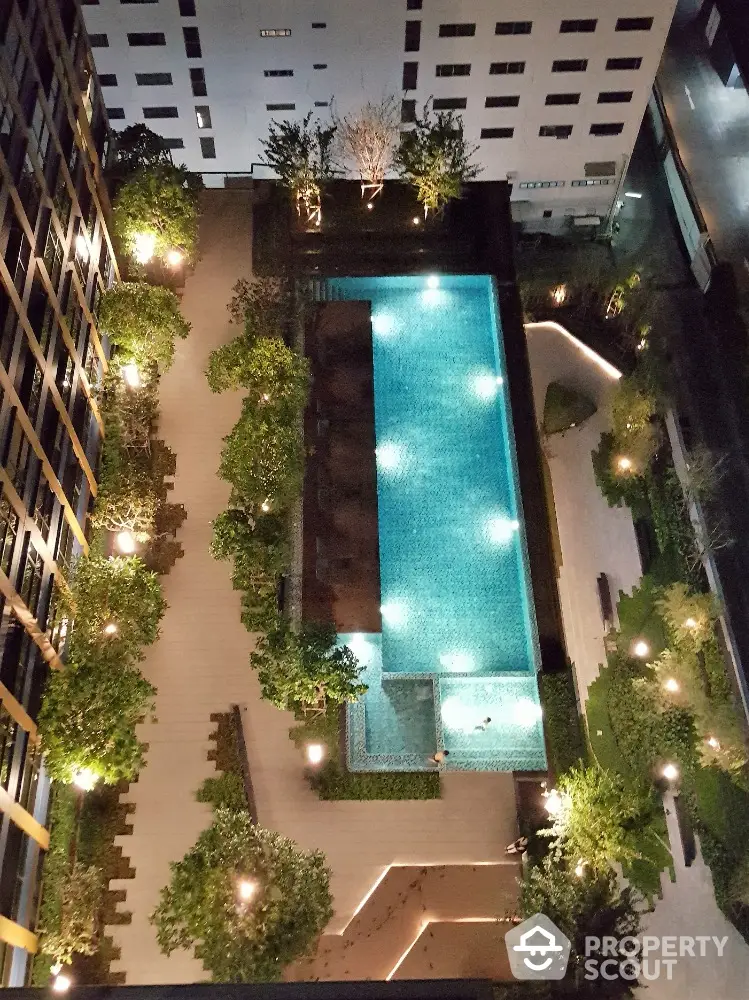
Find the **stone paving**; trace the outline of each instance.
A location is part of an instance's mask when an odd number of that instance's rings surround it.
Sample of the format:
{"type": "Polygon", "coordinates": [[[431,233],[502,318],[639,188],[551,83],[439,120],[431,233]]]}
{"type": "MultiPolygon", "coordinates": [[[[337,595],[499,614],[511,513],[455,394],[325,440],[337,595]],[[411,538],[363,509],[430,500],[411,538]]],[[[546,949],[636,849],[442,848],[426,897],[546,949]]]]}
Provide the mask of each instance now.
{"type": "Polygon", "coordinates": [[[143,670],[158,688],[156,722],[143,725],[142,736],[149,744],[147,766],[126,797],[135,805],[132,834],[118,839],[135,870],[135,878],[111,885],[126,890],[127,898],[119,910],[132,912],[132,922],[107,928],[122,953],[111,972],[125,972],[127,985],[203,981],[207,975],[191,954],[175,953],[168,959],[160,953],[148,918],[169,875],[169,862],[180,859],[210,820],[210,807],[195,802],[194,793],[213,768],[207,759],[212,713],[224,711],[233,703],[241,705],[260,823],[295,839],[304,848],[322,848],[331,867],[335,914],[328,930],[340,934],[361,901],[389,865],[447,865],[504,860],[504,846],[517,836],[513,778],[507,774],[451,774],[443,777],[443,799],[424,802],[321,802],[305,784],[300,756],[287,736],[292,717],[261,701],[257,682],[247,663],[253,640],[241,624],[239,595],[232,591],[228,565],[215,562],[209,555],[210,523],[227,502],[228,486],[216,477],[221,442],[239,415],[240,394],[211,395],[203,375],[210,351],[233,336],[226,308],[235,281],[251,272],[251,211],[248,191],[208,191],[201,229],[201,259],[185,287],[182,310],[193,326],[188,340],[178,343],[175,363],[162,381],[160,433],[178,455],[173,501],[186,505],[188,517],[179,534],[185,555],[163,581],[168,608],[158,643],[148,651],[143,670]]]}

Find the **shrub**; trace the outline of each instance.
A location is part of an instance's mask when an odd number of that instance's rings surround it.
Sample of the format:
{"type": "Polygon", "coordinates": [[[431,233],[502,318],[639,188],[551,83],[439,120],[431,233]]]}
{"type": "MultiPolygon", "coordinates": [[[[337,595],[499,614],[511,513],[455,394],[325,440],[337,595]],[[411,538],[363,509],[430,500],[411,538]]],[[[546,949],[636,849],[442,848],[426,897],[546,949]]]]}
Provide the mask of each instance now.
{"type": "Polygon", "coordinates": [[[543,428],[544,432],[549,435],[562,432],[580,425],[596,412],[597,408],[593,402],[581,393],[567,387],[557,382],[551,382],[547,388],[544,405],[543,428]]]}
{"type": "Polygon", "coordinates": [[[552,673],[542,672],[539,676],[539,685],[541,701],[544,710],[546,739],[550,769],[556,776],[587,760],[587,750],[583,724],[579,712],[572,671],[572,667],[563,671],[552,673]]]}
{"type": "Polygon", "coordinates": [[[197,801],[211,804],[215,809],[222,808],[237,811],[247,810],[247,802],[243,780],[240,774],[229,772],[215,776],[211,776],[205,780],[196,794],[197,801]]]}
{"type": "Polygon", "coordinates": [[[233,293],[228,309],[232,322],[243,327],[245,336],[250,343],[260,337],[283,337],[284,331],[290,322],[293,311],[293,293],[291,283],[282,279],[256,277],[251,280],[241,278],[232,289],[233,293]]]}
{"type": "Polygon", "coordinates": [[[335,126],[324,127],[310,112],[300,121],[271,121],[268,138],[261,141],[264,158],[262,162],[274,170],[283,185],[289,190],[298,210],[301,204],[308,211],[319,208],[322,186],[334,173],[332,162],[332,145],[336,130],[335,126]]]}
{"type": "Polygon", "coordinates": [[[289,418],[296,419],[305,407],[307,399],[309,376],[309,366],[307,360],[288,348],[280,339],[273,337],[258,338],[252,345],[245,337],[240,337],[212,352],[206,374],[211,390],[217,392],[243,387],[247,392],[247,399],[256,406],[275,415],[280,419],[289,418]]]}
{"type": "Polygon", "coordinates": [[[60,888],[60,904],[59,919],[50,926],[40,926],[42,951],[56,963],[71,964],[74,955],[93,955],[97,946],[97,916],[103,894],[102,870],[98,868],[74,862],[66,871],[63,883],[60,888]]]}
{"type": "Polygon", "coordinates": [[[161,371],[167,370],[173,362],[175,338],[184,339],[189,334],[190,324],[182,317],[177,296],[169,289],[140,282],[119,282],[103,294],[99,309],[99,320],[103,331],[119,349],[118,358],[126,362],[135,362],[141,371],[147,372],[155,363],[161,371]]]}
{"type": "Polygon", "coordinates": [[[196,958],[204,963],[214,982],[233,983],[278,981],[287,965],[308,953],[333,914],[328,874],[321,851],[302,852],[291,840],[252,824],[247,812],[217,808],[212,825],[199,836],[197,842],[181,861],[171,864],[171,881],[161,892],[160,902],[151,916],[161,950],[168,955],[178,948],[194,949],[196,958]],[[256,891],[250,904],[242,905],[238,895],[238,880],[250,880],[256,891]]]}
{"type": "Polygon", "coordinates": [[[617,463],[622,456],[611,432],[603,432],[598,447],[591,455],[595,479],[599,489],[609,505],[613,507],[624,505],[629,506],[635,518],[640,517],[648,512],[646,489],[643,480],[638,476],[628,474],[618,470],[617,463]]]}

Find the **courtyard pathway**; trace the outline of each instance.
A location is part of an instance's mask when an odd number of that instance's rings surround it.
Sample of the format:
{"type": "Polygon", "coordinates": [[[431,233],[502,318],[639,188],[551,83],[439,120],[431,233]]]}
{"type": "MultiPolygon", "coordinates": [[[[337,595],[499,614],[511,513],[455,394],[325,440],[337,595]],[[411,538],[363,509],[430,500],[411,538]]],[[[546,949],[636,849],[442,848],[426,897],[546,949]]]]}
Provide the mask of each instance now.
{"type": "MultiPolygon", "coordinates": [[[[178,343],[175,364],[162,381],[160,433],[177,454],[177,473],[172,500],[185,505],[188,517],[179,534],[185,555],[163,581],[168,608],[158,643],[149,650],[143,670],[158,688],[156,722],[143,725],[142,735],[149,745],[146,767],[125,798],[135,805],[132,835],[117,838],[135,870],[135,879],[111,883],[128,894],[120,910],[132,912],[132,922],[107,928],[122,953],[111,972],[125,972],[126,984],[185,983],[207,978],[199,963],[188,953],[161,956],[148,918],[169,875],[169,862],[180,859],[210,820],[210,807],[195,802],[194,793],[214,767],[207,759],[212,713],[226,711],[233,702],[242,706],[248,753],[261,824],[293,838],[304,848],[322,848],[331,867],[335,912],[329,931],[341,933],[364,898],[389,865],[449,865],[504,860],[504,846],[517,836],[513,778],[507,774],[450,774],[443,777],[443,799],[429,802],[321,802],[305,784],[299,755],[287,735],[292,718],[260,700],[257,682],[247,663],[253,641],[241,624],[239,595],[232,591],[228,566],[210,559],[210,521],[223,509],[229,487],[216,477],[221,443],[239,414],[240,394],[211,395],[203,374],[210,351],[233,336],[225,309],[235,281],[251,272],[251,211],[248,191],[211,191],[206,193],[201,231],[201,259],[186,285],[182,309],[193,328],[187,341],[178,343]]],[[[375,939],[370,945],[374,963],[378,961],[375,939]]],[[[367,906],[378,905],[376,892],[367,906]]],[[[463,964],[460,974],[472,974],[463,964]]]]}

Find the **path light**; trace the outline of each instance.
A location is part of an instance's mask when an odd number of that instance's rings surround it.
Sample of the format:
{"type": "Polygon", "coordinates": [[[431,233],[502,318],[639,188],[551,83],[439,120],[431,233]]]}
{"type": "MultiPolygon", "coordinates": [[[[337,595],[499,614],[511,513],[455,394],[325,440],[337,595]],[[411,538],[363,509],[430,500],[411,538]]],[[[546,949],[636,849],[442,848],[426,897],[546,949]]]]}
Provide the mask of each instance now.
{"type": "Polygon", "coordinates": [[[718,739],[713,736],[709,736],[706,741],[711,748],[715,750],[720,750],[720,743],[718,739]]]}
{"type": "Polygon", "coordinates": [[[415,227],[416,226],[420,225],[421,221],[420,217],[415,215],[412,219],[412,223],[415,227]]]}
{"type": "Polygon", "coordinates": [[[668,678],[664,683],[664,688],[668,691],[674,693],[678,692],[680,690],[680,686],[677,680],[673,678],[668,678]]]}
{"type": "Polygon", "coordinates": [[[306,755],[308,763],[313,766],[317,766],[323,761],[325,754],[325,749],[323,745],[318,743],[306,745],[306,755]]]}
{"type": "Polygon", "coordinates": [[[80,768],[73,774],[73,784],[83,791],[91,791],[95,786],[98,780],[97,776],[93,770],[89,768],[80,768]]]}
{"type": "Polygon", "coordinates": [[[126,530],[124,530],[117,533],[115,540],[118,549],[124,554],[132,554],[135,552],[136,544],[135,538],[131,532],[126,530]]]}
{"type": "Polygon", "coordinates": [[[554,305],[561,306],[567,298],[567,290],[566,285],[562,284],[552,289],[550,294],[554,305]]]}
{"type": "Polygon", "coordinates": [[[550,791],[543,793],[545,808],[548,814],[553,817],[559,816],[561,814],[563,806],[562,798],[558,790],[552,788],[550,791]]]}
{"type": "Polygon", "coordinates": [[[238,883],[237,890],[239,898],[242,903],[247,903],[252,900],[256,893],[258,888],[257,882],[253,880],[245,878],[241,878],[238,883]]]}
{"type": "Polygon", "coordinates": [[[59,961],[50,966],[50,973],[54,976],[58,975],[62,970],[63,966],[62,962],[59,961]]]}
{"type": "Polygon", "coordinates": [[[367,203],[367,210],[371,211],[374,207],[374,203],[370,201],[370,202],[367,203]]]}
{"type": "Polygon", "coordinates": [[[577,877],[581,879],[584,873],[585,862],[581,858],[575,867],[574,872],[577,877]]]}
{"type": "Polygon", "coordinates": [[[118,632],[118,628],[117,624],[113,622],[109,622],[109,623],[105,625],[103,630],[106,635],[110,636],[114,635],[118,632]]]}
{"type": "Polygon", "coordinates": [[[617,461],[617,467],[618,471],[623,472],[628,472],[632,470],[633,466],[632,460],[625,456],[621,456],[617,461]]]}
{"type": "Polygon", "coordinates": [[[261,509],[264,513],[268,513],[270,511],[271,507],[270,501],[267,499],[261,503],[261,509]]]}
{"type": "Polygon", "coordinates": [[[679,775],[679,769],[672,763],[667,763],[662,770],[662,776],[671,782],[675,781],[679,775]]]}
{"type": "Polygon", "coordinates": [[[183,254],[179,250],[173,249],[168,252],[167,257],[167,263],[172,267],[178,267],[182,263],[183,259],[183,254]]]}
{"type": "Polygon", "coordinates": [[[643,659],[648,656],[650,652],[650,648],[648,644],[645,640],[641,639],[635,642],[632,648],[632,651],[635,656],[643,659]]]}
{"type": "Polygon", "coordinates": [[[121,366],[121,375],[126,384],[131,388],[136,389],[140,387],[141,383],[140,374],[137,365],[133,362],[132,362],[125,365],[121,366]]]}
{"type": "Polygon", "coordinates": [[[684,627],[693,630],[697,628],[698,624],[696,620],[692,617],[688,617],[684,623],[684,627]]]}
{"type": "Polygon", "coordinates": [[[61,974],[56,975],[52,982],[52,990],[57,993],[66,993],[72,985],[72,979],[65,974],[59,973],[61,974]]]}
{"type": "Polygon", "coordinates": [[[154,254],[156,245],[156,239],[154,234],[150,233],[136,233],[133,238],[133,255],[138,263],[145,265],[151,260],[154,254]]]}
{"type": "Polygon", "coordinates": [[[270,400],[270,395],[267,393],[263,393],[261,396],[261,401],[264,403],[268,403],[270,400]]]}

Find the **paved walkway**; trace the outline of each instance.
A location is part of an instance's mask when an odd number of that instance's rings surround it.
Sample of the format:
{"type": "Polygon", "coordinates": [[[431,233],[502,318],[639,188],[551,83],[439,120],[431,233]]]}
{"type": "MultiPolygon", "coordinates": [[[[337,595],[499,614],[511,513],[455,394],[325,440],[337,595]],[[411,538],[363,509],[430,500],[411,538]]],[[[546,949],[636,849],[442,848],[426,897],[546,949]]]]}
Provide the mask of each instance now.
{"type": "Polygon", "coordinates": [[[148,918],[169,875],[169,862],[180,859],[210,820],[209,808],[194,801],[194,792],[213,769],[207,760],[211,713],[225,711],[233,702],[243,706],[246,741],[261,824],[293,838],[304,848],[322,848],[330,864],[336,912],[329,930],[340,933],[362,900],[389,864],[454,864],[504,860],[504,846],[517,836],[513,776],[505,774],[450,774],[443,777],[443,799],[429,802],[320,802],[304,781],[300,756],[287,736],[291,718],[260,699],[257,682],[247,663],[253,641],[241,624],[239,595],[231,590],[228,565],[213,561],[209,555],[210,523],[227,502],[228,487],[215,476],[221,444],[240,412],[240,394],[211,395],[203,374],[210,351],[234,335],[227,322],[226,306],[237,278],[250,275],[251,214],[247,191],[208,191],[201,230],[201,260],[186,286],[182,310],[193,326],[189,339],[178,344],[175,364],[163,380],[161,432],[178,457],[173,501],[185,504],[189,516],[179,534],[186,554],[163,581],[168,607],[159,642],[149,651],[143,670],[158,687],[157,722],[141,728],[150,746],[146,767],[126,798],[135,804],[132,835],[117,839],[136,870],[135,879],[112,884],[127,891],[127,901],[119,908],[132,911],[132,923],[108,928],[122,954],[111,971],[125,971],[127,984],[182,983],[205,979],[205,972],[190,954],[174,953],[169,959],[160,954],[148,918]]]}
{"type": "Polygon", "coordinates": [[[590,455],[597,446],[602,432],[608,428],[610,400],[617,381],[615,370],[600,363],[562,328],[552,322],[526,325],[537,418],[541,425],[547,387],[552,380],[582,392],[596,404],[598,411],[581,426],[547,438],[544,448],[551,475],[562,560],[559,577],[559,585],[563,620],[570,658],[575,665],[580,699],[586,701],[588,687],[597,677],[600,664],[605,661],[604,633],[596,580],[603,571],[608,577],[614,604],[621,589],[629,593],[642,574],[631,515],[627,508],[610,508],[596,484],[590,455]]]}
{"type": "Polygon", "coordinates": [[[725,87],[710,63],[707,41],[696,25],[673,31],[663,57],[658,78],[682,159],[687,170],[718,256],[732,262],[744,303],[749,302],[749,202],[746,197],[748,171],[749,97],[745,90],[725,87]]]}

